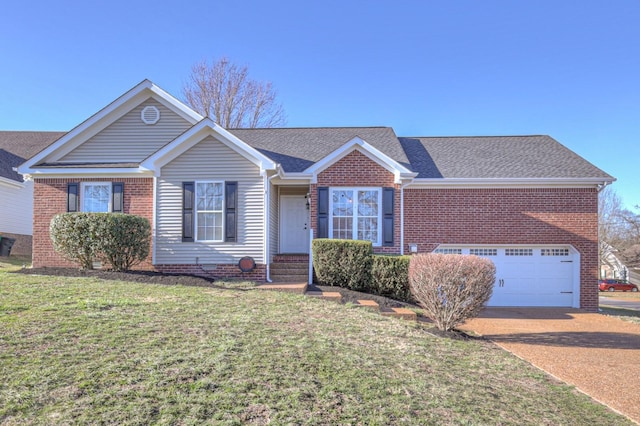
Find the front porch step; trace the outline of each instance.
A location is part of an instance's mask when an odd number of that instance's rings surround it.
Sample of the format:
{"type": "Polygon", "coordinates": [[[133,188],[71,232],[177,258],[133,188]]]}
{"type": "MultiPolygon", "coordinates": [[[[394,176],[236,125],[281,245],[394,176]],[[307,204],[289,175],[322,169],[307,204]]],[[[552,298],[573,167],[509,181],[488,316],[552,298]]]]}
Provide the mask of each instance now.
{"type": "Polygon", "coordinates": [[[300,274],[286,274],[274,273],[272,272],[270,277],[272,282],[283,282],[287,283],[298,282],[308,282],[308,273],[300,274]]]}
{"type": "Polygon", "coordinates": [[[308,264],[278,263],[273,263],[269,266],[272,273],[287,274],[308,274],[309,268],[308,264]]]}
{"type": "Polygon", "coordinates": [[[357,300],[357,303],[353,306],[359,307],[363,307],[376,311],[380,311],[380,307],[378,303],[372,300],[366,299],[362,300],[357,300]]]}

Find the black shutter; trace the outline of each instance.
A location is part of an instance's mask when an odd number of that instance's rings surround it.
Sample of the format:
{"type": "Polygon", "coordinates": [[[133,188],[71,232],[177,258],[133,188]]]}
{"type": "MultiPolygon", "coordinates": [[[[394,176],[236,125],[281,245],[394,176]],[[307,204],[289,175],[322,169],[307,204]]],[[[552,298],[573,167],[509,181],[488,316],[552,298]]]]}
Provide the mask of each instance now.
{"type": "Polygon", "coordinates": [[[194,213],[195,191],[195,182],[183,182],[183,229],[182,242],[194,242],[194,213]]]}
{"type": "Polygon", "coordinates": [[[238,182],[225,182],[225,242],[237,242],[237,224],[238,182]]]}
{"type": "Polygon", "coordinates": [[[382,205],[382,226],[382,234],[383,238],[382,242],[383,246],[394,246],[394,188],[383,188],[382,205]]]}
{"type": "Polygon", "coordinates": [[[79,197],[78,199],[79,191],[79,183],[68,183],[67,188],[67,212],[79,212],[79,197]]]}
{"type": "Polygon", "coordinates": [[[328,238],[329,212],[329,187],[318,187],[318,196],[317,219],[317,233],[316,238],[328,238]]]}
{"type": "Polygon", "coordinates": [[[112,183],[112,212],[117,213],[124,213],[123,204],[124,182],[112,183]]]}

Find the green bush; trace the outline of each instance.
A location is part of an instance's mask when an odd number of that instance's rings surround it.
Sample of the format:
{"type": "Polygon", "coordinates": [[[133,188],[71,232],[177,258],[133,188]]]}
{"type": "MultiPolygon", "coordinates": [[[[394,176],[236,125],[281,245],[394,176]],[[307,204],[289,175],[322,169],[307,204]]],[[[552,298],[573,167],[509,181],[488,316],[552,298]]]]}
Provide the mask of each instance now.
{"type": "Polygon", "coordinates": [[[104,213],[100,215],[101,230],[99,247],[102,257],[110,264],[112,269],[116,271],[127,271],[133,266],[145,260],[149,254],[150,246],[150,225],[147,219],[139,216],[115,213],[117,214],[104,213]]]}
{"type": "Polygon", "coordinates": [[[70,261],[78,263],[82,269],[93,269],[93,263],[99,253],[98,244],[99,224],[92,213],[65,213],[54,216],[50,224],[50,235],[53,242],[53,248],[70,261]]]}
{"type": "Polygon", "coordinates": [[[371,274],[371,284],[369,292],[375,294],[410,303],[414,302],[409,286],[408,273],[411,256],[374,255],[373,258],[371,274]]]}
{"type": "Polygon", "coordinates": [[[312,241],[313,261],[317,282],[322,285],[337,286],[359,291],[365,289],[369,284],[371,275],[372,253],[373,253],[371,241],[324,239],[316,239],[312,241]]]}
{"type": "Polygon", "coordinates": [[[79,263],[80,267],[84,269],[92,269],[94,260],[107,261],[115,271],[125,271],[146,259],[149,253],[150,227],[148,220],[139,216],[115,213],[64,213],[55,216],[52,220],[50,226],[50,235],[53,242],[54,249],[71,261],[79,263]]]}

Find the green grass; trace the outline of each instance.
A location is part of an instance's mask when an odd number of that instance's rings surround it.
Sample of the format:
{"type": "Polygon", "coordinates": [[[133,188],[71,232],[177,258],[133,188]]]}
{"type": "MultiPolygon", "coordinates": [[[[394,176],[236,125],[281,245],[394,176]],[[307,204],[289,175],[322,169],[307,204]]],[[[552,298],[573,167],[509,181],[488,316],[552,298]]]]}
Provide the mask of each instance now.
{"type": "Polygon", "coordinates": [[[35,276],[7,273],[7,263],[0,266],[0,424],[264,424],[270,421],[274,424],[565,424],[632,424],[569,386],[558,383],[525,362],[482,340],[461,341],[432,336],[416,325],[334,303],[288,294],[256,290],[150,285],[82,278],[35,276]]]}

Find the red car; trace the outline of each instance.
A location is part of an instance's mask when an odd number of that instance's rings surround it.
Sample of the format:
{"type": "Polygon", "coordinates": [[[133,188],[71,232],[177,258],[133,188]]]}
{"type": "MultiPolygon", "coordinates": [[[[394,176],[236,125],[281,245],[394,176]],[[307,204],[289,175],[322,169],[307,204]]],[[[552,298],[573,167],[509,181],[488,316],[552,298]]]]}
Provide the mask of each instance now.
{"type": "Polygon", "coordinates": [[[637,292],[639,287],[625,280],[615,279],[604,279],[599,281],[599,291],[608,291],[612,292],[617,290],[624,291],[628,291],[637,292]]]}

